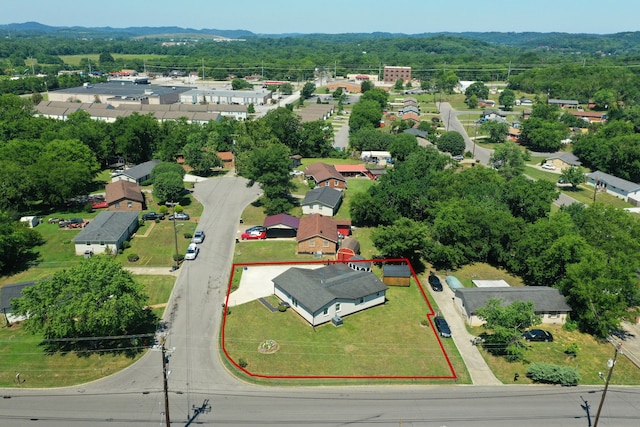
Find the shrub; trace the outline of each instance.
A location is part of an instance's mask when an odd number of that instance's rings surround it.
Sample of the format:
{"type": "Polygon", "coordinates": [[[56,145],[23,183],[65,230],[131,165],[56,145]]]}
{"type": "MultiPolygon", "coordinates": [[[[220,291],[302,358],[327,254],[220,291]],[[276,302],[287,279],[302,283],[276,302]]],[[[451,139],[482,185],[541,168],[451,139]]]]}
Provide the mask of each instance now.
{"type": "Polygon", "coordinates": [[[421,325],[424,326],[429,326],[429,322],[427,318],[423,318],[420,322],[421,325]]]}
{"type": "Polygon", "coordinates": [[[91,203],[84,204],[83,211],[87,213],[91,213],[93,212],[93,208],[91,203]]]}
{"type": "Polygon", "coordinates": [[[191,239],[193,237],[192,233],[188,232],[185,232],[184,234],[184,238],[187,239],[191,239]]]}
{"type": "Polygon", "coordinates": [[[572,332],[577,330],[578,328],[578,323],[575,321],[573,319],[572,321],[568,315],[565,324],[563,325],[563,329],[569,332],[572,332]]]}
{"type": "Polygon", "coordinates": [[[577,343],[573,342],[575,343],[570,344],[564,351],[564,353],[568,355],[573,357],[577,357],[579,348],[577,343]]]}
{"type": "Polygon", "coordinates": [[[282,304],[281,303],[278,307],[278,311],[281,312],[285,312],[287,310],[287,306],[282,304]]]}
{"type": "Polygon", "coordinates": [[[131,247],[131,242],[128,240],[124,240],[126,241],[123,241],[122,247],[123,249],[127,249],[131,247]]]}
{"type": "Polygon", "coordinates": [[[128,255],[127,258],[129,262],[137,262],[139,260],[139,256],[137,254],[133,253],[132,253],[128,255]]]}
{"type": "Polygon", "coordinates": [[[173,261],[183,261],[184,259],[184,255],[180,254],[176,255],[177,254],[173,254],[172,257],[173,261]]]}
{"type": "Polygon", "coordinates": [[[242,368],[246,368],[248,364],[247,361],[242,358],[241,357],[238,361],[238,365],[242,368]]]}
{"type": "Polygon", "coordinates": [[[541,363],[531,364],[527,371],[527,375],[532,381],[541,383],[554,384],[560,384],[564,386],[576,386],[581,379],[579,374],[576,369],[572,367],[541,363]]]}

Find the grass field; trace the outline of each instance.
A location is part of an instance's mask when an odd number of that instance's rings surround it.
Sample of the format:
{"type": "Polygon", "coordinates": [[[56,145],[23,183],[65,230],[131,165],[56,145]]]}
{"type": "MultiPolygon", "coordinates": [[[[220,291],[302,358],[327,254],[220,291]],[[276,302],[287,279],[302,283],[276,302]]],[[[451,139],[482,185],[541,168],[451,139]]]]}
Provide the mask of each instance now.
{"type": "MultiPolygon", "coordinates": [[[[614,348],[609,343],[597,341],[590,335],[577,332],[570,332],[563,330],[560,326],[544,325],[539,327],[549,331],[554,335],[554,341],[549,343],[536,342],[530,343],[524,362],[509,363],[504,358],[493,356],[484,350],[480,351],[494,374],[505,384],[513,383],[513,379],[515,372],[520,374],[518,383],[532,383],[525,375],[529,363],[548,363],[576,367],[582,378],[579,384],[602,384],[602,380],[598,377],[598,372],[607,371],[607,360],[613,357],[614,348]],[[563,353],[573,342],[578,343],[579,349],[577,357],[573,357],[563,353]]],[[[621,354],[617,359],[615,371],[610,384],[627,385],[640,385],[640,370],[621,354]]],[[[474,328],[474,334],[478,335],[483,332],[482,327],[474,328]]]]}
{"type": "MultiPolygon", "coordinates": [[[[289,375],[298,376],[406,376],[413,377],[436,376],[451,376],[450,370],[433,330],[419,324],[429,310],[417,286],[413,285],[407,288],[390,288],[387,294],[388,300],[386,304],[344,318],[344,325],[338,328],[328,324],[313,328],[292,310],[272,313],[257,301],[233,307],[225,326],[225,349],[234,361],[245,360],[248,364],[246,369],[254,374],[269,376],[289,375]],[[273,354],[263,354],[258,351],[259,344],[268,339],[278,342],[279,350],[273,354]]],[[[468,383],[469,379],[457,351],[451,351],[451,357],[459,377],[458,382],[468,383]]],[[[277,304],[277,299],[273,295],[271,304],[277,304]]],[[[446,382],[454,380],[438,380],[446,382]]]]}
{"type": "MultiPolygon", "coordinates": [[[[134,362],[143,354],[145,349],[135,357],[112,354],[106,351],[89,353],[89,355],[78,355],[73,353],[46,355],[41,344],[43,336],[33,335],[25,330],[20,323],[7,327],[3,321],[0,330],[0,387],[13,387],[18,385],[16,381],[16,374],[21,373],[21,387],[35,388],[40,387],[61,387],[88,382],[109,375],[126,367],[134,362]]],[[[155,305],[167,303],[175,281],[174,276],[135,276],[135,280],[142,284],[149,298],[149,305],[155,305]]],[[[157,315],[161,314],[164,308],[160,307],[153,310],[157,315]]],[[[137,345],[150,345],[150,341],[143,341],[137,345]]]]}
{"type": "MultiPolygon", "coordinates": [[[[99,61],[99,54],[87,54],[83,55],[61,55],[59,56],[65,64],[67,64],[75,66],[79,66],[82,60],[88,59],[94,64],[93,68],[97,69],[99,61]]],[[[165,55],[149,54],[125,54],[111,53],[112,57],[116,60],[122,59],[125,60],[133,59],[138,60],[149,60],[165,58],[165,55]]]]}

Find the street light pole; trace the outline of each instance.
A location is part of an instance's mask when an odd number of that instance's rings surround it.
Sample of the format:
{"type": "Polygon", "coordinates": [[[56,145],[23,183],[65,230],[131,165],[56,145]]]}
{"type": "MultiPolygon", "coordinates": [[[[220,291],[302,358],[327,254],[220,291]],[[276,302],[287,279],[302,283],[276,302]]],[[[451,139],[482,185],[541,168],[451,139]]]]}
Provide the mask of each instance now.
{"type": "Polygon", "coordinates": [[[167,358],[165,346],[165,340],[163,336],[162,340],[162,344],[161,348],[162,354],[163,383],[164,398],[165,414],[165,423],[166,427],[170,427],[169,401],[168,396],[168,383],[167,362],[167,358]]]}
{"type": "Polygon", "coordinates": [[[604,388],[598,408],[593,427],[597,427],[607,391],[610,381],[615,365],[617,356],[619,352],[619,346],[616,345],[613,359],[609,359],[608,364],[609,369],[604,388]]]}

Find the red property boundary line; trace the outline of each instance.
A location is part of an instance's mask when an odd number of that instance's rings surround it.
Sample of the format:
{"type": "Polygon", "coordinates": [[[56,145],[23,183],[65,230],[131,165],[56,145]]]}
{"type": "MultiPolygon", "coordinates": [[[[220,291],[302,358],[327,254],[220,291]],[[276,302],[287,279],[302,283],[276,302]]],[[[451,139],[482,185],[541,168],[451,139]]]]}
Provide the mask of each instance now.
{"type": "Polygon", "coordinates": [[[395,258],[391,259],[362,260],[344,261],[329,260],[317,261],[264,262],[259,262],[239,264],[233,263],[229,280],[225,301],[225,308],[228,306],[231,289],[236,267],[259,266],[286,265],[299,265],[320,264],[325,265],[352,262],[367,262],[376,263],[403,262],[407,264],[429,310],[426,315],[429,321],[431,328],[436,338],[451,373],[451,375],[433,376],[395,376],[389,375],[367,376],[317,375],[267,375],[255,374],[240,366],[228,353],[225,344],[225,330],[227,318],[227,309],[223,310],[223,319],[221,333],[221,345],[226,358],[232,364],[239,370],[251,377],[265,379],[336,379],[352,379],[356,380],[365,379],[371,380],[406,379],[457,379],[457,375],[453,367],[450,359],[437,332],[432,320],[435,315],[435,312],[428,299],[420,281],[417,276],[410,262],[406,258],[398,259],[395,258]]]}

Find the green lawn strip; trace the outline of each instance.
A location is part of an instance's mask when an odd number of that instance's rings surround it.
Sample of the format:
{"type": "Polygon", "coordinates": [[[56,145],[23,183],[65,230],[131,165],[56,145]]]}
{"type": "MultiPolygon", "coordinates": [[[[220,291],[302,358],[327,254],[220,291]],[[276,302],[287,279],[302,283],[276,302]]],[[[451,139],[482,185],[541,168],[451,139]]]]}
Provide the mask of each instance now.
{"type": "Polygon", "coordinates": [[[41,345],[42,337],[26,332],[21,325],[17,324],[12,326],[0,328],[0,387],[16,387],[16,374],[20,372],[22,380],[26,380],[20,387],[38,388],[43,387],[60,387],[69,386],[95,380],[118,371],[131,364],[140,357],[143,353],[131,358],[121,355],[114,355],[107,352],[95,352],[87,356],[80,356],[74,353],[46,355],[41,345]]]}
{"type": "Polygon", "coordinates": [[[273,375],[408,376],[434,376],[451,375],[433,330],[421,326],[420,321],[426,315],[428,308],[416,286],[388,289],[388,303],[344,318],[344,325],[337,328],[330,323],[313,328],[293,311],[271,313],[260,303],[256,301],[234,307],[227,319],[225,331],[225,347],[234,360],[244,359],[248,364],[247,369],[254,374],[273,375]],[[263,354],[258,351],[259,344],[268,338],[277,341],[280,348],[275,354],[263,354]]]}
{"type": "Polygon", "coordinates": [[[235,245],[234,254],[234,262],[240,264],[256,262],[273,262],[311,260],[319,261],[313,255],[305,254],[297,254],[297,244],[294,238],[290,240],[272,240],[250,241],[241,241],[235,245]]]}
{"type": "MultiPolygon", "coordinates": [[[[131,241],[131,247],[125,250],[123,253],[122,261],[125,266],[140,267],[163,266],[170,266],[173,262],[173,256],[176,251],[175,247],[174,228],[173,221],[165,220],[161,220],[154,224],[148,236],[144,237],[144,230],[139,230],[131,241]],[[137,254],[140,260],[136,262],[129,262],[126,257],[130,254],[137,254]]],[[[190,238],[184,238],[185,233],[193,234],[197,226],[197,222],[191,221],[176,221],[176,233],[179,253],[183,256],[190,242],[190,238]]]]}
{"type": "MultiPolygon", "coordinates": [[[[537,342],[527,343],[530,349],[526,351],[525,362],[507,362],[504,358],[494,356],[481,349],[481,353],[492,371],[500,381],[506,384],[513,383],[515,372],[520,374],[518,382],[527,384],[532,382],[525,376],[529,363],[548,363],[577,368],[582,378],[579,384],[602,384],[602,380],[598,377],[598,372],[605,372],[607,368],[607,360],[613,357],[614,349],[610,343],[597,341],[590,335],[575,331],[569,332],[556,325],[538,325],[537,327],[552,332],[555,341],[548,343],[537,342]],[[579,348],[577,358],[568,355],[563,352],[574,342],[578,344],[579,348]]],[[[640,370],[623,356],[618,356],[615,370],[611,380],[611,384],[624,385],[640,385],[640,370]]],[[[478,328],[472,328],[472,334],[478,335],[485,331],[479,326],[478,328]]]]}
{"type": "MultiPolygon", "coordinates": [[[[98,379],[118,371],[128,366],[137,360],[144,352],[140,353],[133,358],[120,354],[112,354],[105,351],[93,353],[87,356],[73,353],[47,355],[41,345],[42,335],[33,335],[25,330],[19,322],[9,327],[5,326],[0,328],[0,387],[12,387],[17,386],[15,375],[20,372],[22,380],[27,380],[20,386],[29,388],[42,387],[61,387],[84,383],[98,379]]],[[[169,299],[176,277],[167,276],[135,275],[135,279],[144,286],[150,305],[166,304],[169,299]]],[[[160,317],[164,311],[164,307],[158,307],[153,310],[160,317]]]]}

